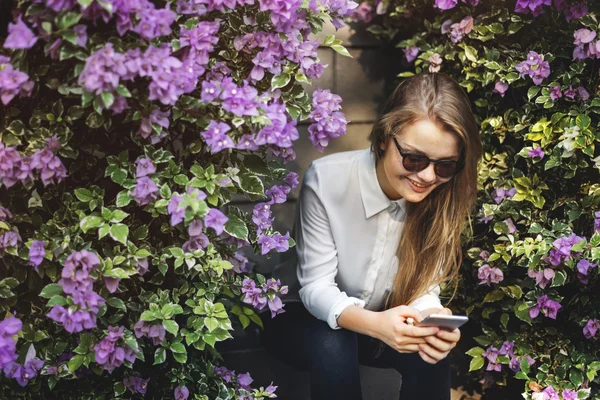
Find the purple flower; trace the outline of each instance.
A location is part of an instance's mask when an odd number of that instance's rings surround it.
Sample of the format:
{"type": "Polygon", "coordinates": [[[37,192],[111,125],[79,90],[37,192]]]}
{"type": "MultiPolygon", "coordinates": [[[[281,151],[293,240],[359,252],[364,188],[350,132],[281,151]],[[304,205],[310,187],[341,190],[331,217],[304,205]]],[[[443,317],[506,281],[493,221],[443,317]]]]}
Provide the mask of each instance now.
{"type": "Polygon", "coordinates": [[[159,128],[168,129],[170,124],[169,119],[170,111],[166,111],[164,112],[158,109],[154,109],[150,114],[150,116],[142,118],[142,121],[140,127],[136,133],[145,139],[150,138],[152,144],[158,143],[161,139],[167,135],[167,132],[159,128]]]}
{"type": "Polygon", "coordinates": [[[103,277],[103,280],[107,289],[110,293],[114,293],[117,291],[119,283],[120,280],[118,278],[110,277],[103,277]]]}
{"type": "Polygon", "coordinates": [[[533,51],[528,52],[527,59],[520,63],[515,67],[520,74],[521,78],[527,75],[533,80],[534,84],[538,85],[542,83],[543,79],[547,78],[550,74],[550,66],[547,60],[545,62],[543,56],[533,51]]]}
{"type": "Polygon", "coordinates": [[[331,139],[340,137],[346,133],[346,126],[348,122],[340,111],[342,99],[339,95],[332,94],[330,90],[324,90],[318,87],[313,94],[313,101],[312,99],[313,110],[309,116],[314,122],[309,126],[309,138],[316,149],[322,152],[331,139]]]}
{"type": "Polygon", "coordinates": [[[179,387],[175,388],[174,393],[175,400],[186,400],[189,396],[189,389],[185,386],[177,386],[179,387]]]}
{"type": "Polygon", "coordinates": [[[147,385],[150,378],[144,379],[138,377],[132,376],[124,378],[123,383],[126,388],[134,394],[136,393],[145,394],[147,389],[147,385]]]}
{"type": "Polygon", "coordinates": [[[585,88],[580,86],[576,88],[577,93],[580,100],[584,102],[588,100],[590,96],[586,89],[585,88]]]}
{"type": "Polygon", "coordinates": [[[37,37],[35,35],[27,26],[23,21],[21,15],[19,15],[17,22],[8,24],[8,35],[4,44],[4,48],[11,49],[28,49],[34,46],[37,41],[37,37]]]}
{"type": "Polygon", "coordinates": [[[290,236],[289,232],[284,235],[279,235],[277,234],[273,236],[273,239],[275,243],[275,250],[278,252],[286,252],[289,248],[289,242],[290,236]]]}
{"type": "Polygon", "coordinates": [[[509,218],[503,221],[507,226],[508,228],[508,232],[511,234],[514,234],[518,232],[518,231],[514,223],[511,218],[509,218]]]}
{"type": "Polygon", "coordinates": [[[595,212],[594,227],[594,229],[596,233],[600,233],[600,212],[595,212]]]}
{"type": "Polygon", "coordinates": [[[116,91],[122,77],[125,77],[128,72],[125,62],[127,61],[125,55],[115,51],[111,43],[107,43],[104,47],[88,57],[84,68],[79,77],[79,83],[89,92],[99,95],[104,92],[108,92],[112,93],[116,91]]]}
{"type": "Polygon", "coordinates": [[[30,263],[35,267],[36,273],[40,264],[41,264],[46,253],[45,248],[45,242],[43,241],[33,240],[29,250],[29,255],[30,263]]]}
{"type": "Polygon", "coordinates": [[[275,319],[275,316],[285,312],[283,303],[279,297],[275,296],[273,299],[269,299],[267,303],[271,313],[271,317],[275,319]]]}
{"type": "Polygon", "coordinates": [[[536,318],[539,314],[540,311],[549,318],[556,319],[558,310],[563,307],[559,302],[549,299],[547,295],[539,297],[536,305],[530,309],[529,314],[531,319],[536,318]]]}
{"type": "Polygon", "coordinates": [[[544,258],[544,261],[548,262],[554,266],[557,266],[564,261],[568,260],[571,255],[571,247],[586,239],[584,239],[574,234],[572,234],[567,237],[562,237],[554,241],[552,245],[556,248],[550,251],[549,257],[544,258]]]}
{"type": "Polygon", "coordinates": [[[153,162],[150,158],[143,157],[136,159],[136,177],[139,178],[147,176],[152,174],[156,172],[156,168],[153,162]]]}
{"type": "Polygon", "coordinates": [[[171,226],[177,225],[183,221],[185,217],[185,207],[180,207],[180,204],[183,199],[182,197],[177,195],[173,195],[167,207],[167,210],[170,215],[170,222],[171,226]]]}
{"type": "Polygon", "coordinates": [[[576,391],[569,389],[567,389],[562,392],[562,394],[563,400],[576,400],[578,399],[578,395],[576,391]]]}
{"type": "Polygon", "coordinates": [[[108,326],[108,335],[94,346],[95,358],[95,362],[110,373],[115,369],[121,366],[126,361],[134,363],[136,359],[135,351],[125,344],[121,347],[116,345],[123,337],[124,327],[116,327],[108,326]]]}
{"type": "Polygon", "coordinates": [[[238,374],[237,379],[237,381],[238,385],[248,391],[250,391],[250,386],[254,380],[251,377],[249,373],[245,373],[243,374],[238,374]]]}
{"type": "MultiPolygon", "coordinates": [[[[16,96],[26,97],[30,96],[34,86],[34,81],[29,80],[29,76],[25,73],[14,69],[8,58],[4,58],[4,60],[0,60],[0,72],[0,99],[5,106],[16,96]]],[[[4,147],[0,142],[0,150],[4,147]]],[[[5,183],[3,178],[3,185],[10,186],[5,183]]]]}
{"type": "Polygon", "coordinates": [[[6,221],[12,218],[13,217],[11,212],[6,208],[2,206],[0,206],[0,221],[6,221]]]}
{"type": "Polygon", "coordinates": [[[504,97],[505,94],[509,87],[510,86],[506,83],[501,81],[496,82],[496,83],[493,91],[499,94],[500,94],[501,97],[504,97]]]}
{"type": "Polygon", "coordinates": [[[205,140],[210,149],[211,153],[216,153],[225,149],[234,148],[235,144],[231,138],[225,133],[231,129],[228,125],[222,122],[210,121],[209,125],[205,131],[201,133],[202,136],[205,140]]]}
{"type": "Polygon", "coordinates": [[[137,179],[135,187],[131,194],[139,205],[144,206],[155,200],[158,196],[159,189],[152,179],[147,176],[142,177],[137,179]]]}
{"type": "Polygon", "coordinates": [[[570,84],[569,89],[565,90],[563,93],[565,96],[571,99],[573,99],[575,98],[577,94],[576,90],[573,89],[572,84],[571,86],[570,84]]]}
{"type": "Polygon", "coordinates": [[[473,28],[473,18],[470,16],[466,16],[458,23],[454,23],[450,25],[450,35],[452,43],[457,43],[463,39],[465,35],[469,34],[473,28]]]}
{"type": "Polygon", "coordinates": [[[514,188],[508,189],[508,190],[504,188],[496,188],[492,194],[492,197],[497,204],[499,204],[505,199],[514,197],[518,191],[514,188]]]}
{"type": "Polygon", "coordinates": [[[263,230],[268,229],[271,225],[274,219],[271,215],[270,204],[268,203],[259,203],[254,206],[252,217],[253,222],[257,226],[259,233],[263,230]]]}
{"type": "Polygon", "coordinates": [[[252,266],[249,262],[247,258],[240,252],[236,252],[233,257],[230,257],[229,260],[233,266],[233,271],[239,274],[244,273],[250,273],[252,270],[252,266]]]}
{"type": "Polygon", "coordinates": [[[33,358],[26,361],[24,365],[14,363],[5,367],[4,372],[7,377],[15,379],[20,386],[24,387],[28,384],[29,380],[33,379],[37,374],[43,365],[43,361],[36,358],[33,358]]]}
{"type": "Polygon", "coordinates": [[[278,245],[277,241],[271,237],[264,235],[261,234],[258,239],[257,242],[261,247],[261,254],[264,255],[268,253],[278,245]]]}
{"type": "Polygon", "coordinates": [[[145,274],[149,269],[149,263],[147,258],[137,259],[136,272],[141,276],[145,274]]]}
{"type": "Polygon", "coordinates": [[[273,386],[271,383],[265,390],[266,394],[267,392],[269,396],[269,398],[273,398],[278,397],[274,394],[275,390],[276,392],[277,386],[273,386]]]}
{"type": "Polygon", "coordinates": [[[532,269],[528,269],[528,276],[535,279],[536,283],[540,288],[544,289],[553,279],[555,275],[554,269],[547,268],[542,271],[536,271],[532,269]]]}
{"type": "Polygon", "coordinates": [[[16,346],[16,342],[13,340],[13,336],[17,335],[22,329],[22,321],[13,316],[12,316],[0,322],[0,370],[12,365],[16,360],[18,358],[16,346]]]}
{"type": "Polygon", "coordinates": [[[210,52],[213,50],[214,46],[218,42],[219,38],[216,36],[219,30],[220,20],[214,21],[202,21],[194,28],[189,30],[187,29],[181,29],[180,46],[182,47],[190,46],[196,50],[201,51],[210,52]]]}
{"type": "Polygon", "coordinates": [[[145,321],[140,320],[135,324],[134,328],[134,332],[137,338],[146,337],[150,338],[155,346],[160,345],[164,340],[166,335],[166,331],[162,323],[155,324],[151,324],[145,321]]]}
{"type": "Polygon", "coordinates": [[[171,34],[171,29],[170,27],[175,20],[177,14],[169,9],[168,8],[162,9],[155,9],[147,9],[139,15],[140,20],[134,31],[147,40],[151,40],[161,36],[165,36],[171,34]]]}
{"type": "Polygon", "coordinates": [[[517,13],[527,14],[531,12],[534,17],[536,17],[544,11],[542,6],[544,5],[551,6],[551,0],[517,0],[514,11],[517,13]]]}
{"type": "Polygon", "coordinates": [[[537,147],[533,149],[528,151],[528,154],[530,158],[536,158],[542,159],[545,155],[544,151],[540,148],[542,147],[537,147]]]}
{"type": "Polygon", "coordinates": [[[85,47],[88,38],[87,33],[87,26],[85,25],[80,24],[74,26],[73,29],[77,37],[76,40],[76,44],[82,47],[85,47]]]}
{"type": "Polygon", "coordinates": [[[294,172],[290,172],[284,179],[283,181],[287,184],[293,188],[297,187],[299,183],[298,178],[298,174],[294,172]]]}
{"type": "Polygon", "coordinates": [[[596,333],[600,328],[600,324],[598,320],[596,319],[590,319],[586,324],[586,325],[583,329],[584,336],[588,339],[590,339],[596,335],[596,333]]]}
{"type": "Polygon", "coordinates": [[[551,88],[550,89],[550,97],[552,101],[556,101],[558,99],[562,97],[561,85],[559,84],[551,88]]]}
{"type": "Polygon", "coordinates": [[[291,189],[286,186],[278,186],[276,185],[266,191],[265,194],[270,197],[269,204],[278,204],[285,203],[287,196],[291,189]]]}
{"type": "Polygon", "coordinates": [[[589,280],[588,274],[590,269],[594,268],[598,265],[596,264],[591,264],[588,260],[584,259],[581,259],[577,264],[578,277],[579,281],[583,284],[588,284],[589,280]]]}
{"type": "Polygon", "coordinates": [[[427,59],[430,64],[429,67],[429,72],[432,73],[439,72],[441,68],[441,65],[443,61],[441,57],[438,53],[435,53],[427,59]]]}
{"type": "MultiPolygon", "coordinates": [[[[40,176],[44,185],[47,185],[54,182],[59,183],[67,176],[67,172],[62,162],[53,152],[52,146],[48,145],[44,149],[40,150],[33,154],[30,161],[30,167],[40,173],[40,176]]],[[[23,172],[26,174],[29,172],[23,172]]]]}
{"type": "Polygon", "coordinates": [[[573,35],[574,37],[574,45],[578,46],[587,44],[591,42],[595,39],[596,35],[596,32],[594,31],[583,28],[584,29],[579,29],[575,31],[573,35]]]}
{"type": "Polygon", "coordinates": [[[408,63],[412,63],[417,57],[420,52],[420,48],[414,45],[410,45],[407,49],[403,49],[404,55],[408,63]]]}
{"type": "Polygon", "coordinates": [[[223,214],[220,210],[212,208],[204,218],[204,223],[207,228],[211,228],[219,235],[224,231],[224,225],[228,222],[228,217],[223,214]]]}
{"type": "Polygon", "coordinates": [[[259,147],[256,143],[253,135],[252,135],[247,134],[242,136],[239,140],[237,145],[236,146],[237,149],[242,150],[246,150],[255,151],[259,149],[259,147]]]}
{"type": "Polygon", "coordinates": [[[459,0],[435,0],[435,2],[434,6],[442,10],[446,10],[454,8],[457,4],[459,0]]]}
{"type": "Polygon", "coordinates": [[[492,268],[487,264],[483,264],[478,270],[478,279],[480,280],[479,285],[485,285],[492,286],[492,283],[498,283],[502,281],[504,277],[503,276],[503,272],[498,268],[492,268]]]}

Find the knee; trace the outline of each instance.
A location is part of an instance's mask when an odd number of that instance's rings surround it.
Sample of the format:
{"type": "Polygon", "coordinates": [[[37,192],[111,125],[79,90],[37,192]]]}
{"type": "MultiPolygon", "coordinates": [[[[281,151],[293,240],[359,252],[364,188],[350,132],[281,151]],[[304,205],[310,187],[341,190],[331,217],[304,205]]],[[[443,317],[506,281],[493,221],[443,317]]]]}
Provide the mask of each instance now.
{"type": "Polygon", "coordinates": [[[344,329],[336,330],[331,329],[326,323],[318,320],[319,324],[313,328],[311,338],[311,346],[313,350],[313,354],[320,358],[325,359],[332,360],[336,359],[340,360],[347,355],[357,353],[357,337],[355,333],[344,329]]]}

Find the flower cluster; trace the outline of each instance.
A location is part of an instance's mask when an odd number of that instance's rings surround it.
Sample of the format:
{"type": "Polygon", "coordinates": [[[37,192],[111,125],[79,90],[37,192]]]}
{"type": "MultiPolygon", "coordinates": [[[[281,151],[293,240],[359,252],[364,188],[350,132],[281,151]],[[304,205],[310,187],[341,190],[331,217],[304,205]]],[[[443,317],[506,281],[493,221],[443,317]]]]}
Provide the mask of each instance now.
{"type": "Polygon", "coordinates": [[[563,97],[563,94],[567,98],[573,100],[576,98],[583,102],[587,101],[589,99],[590,95],[587,90],[583,86],[579,86],[575,88],[571,85],[569,85],[569,88],[562,91],[560,83],[557,85],[550,88],[550,97],[553,102],[563,97]]]}
{"type": "Polygon", "coordinates": [[[528,276],[535,279],[536,283],[539,287],[543,289],[550,283],[551,283],[555,275],[554,269],[550,268],[546,268],[538,272],[532,269],[528,269],[528,276]]]}
{"type": "Polygon", "coordinates": [[[18,232],[14,231],[8,231],[0,235],[0,259],[4,256],[6,249],[13,247],[17,247],[22,243],[22,239],[18,232]]]}
{"type": "Polygon", "coordinates": [[[529,356],[519,357],[514,353],[515,342],[505,341],[499,350],[493,346],[489,346],[483,354],[483,357],[487,358],[488,362],[486,369],[488,371],[493,371],[500,372],[502,369],[502,364],[498,360],[499,355],[510,357],[509,367],[513,372],[517,372],[521,370],[520,364],[524,357],[530,365],[533,365],[535,361],[529,356]]]}
{"type": "Polygon", "coordinates": [[[429,65],[428,69],[430,73],[435,73],[440,71],[443,61],[441,57],[438,53],[435,53],[428,58],[429,65]]]}
{"type": "Polygon", "coordinates": [[[188,195],[180,195],[176,193],[172,195],[171,199],[167,207],[167,211],[170,216],[170,225],[175,226],[184,221],[187,207],[181,204],[184,199],[184,196],[186,197],[186,202],[194,202],[203,201],[208,196],[201,190],[190,187],[188,190],[188,195]]]}
{"type": "Polygon", "coordinates": [[[563,262],[569,260],[571,256],[571,251],[572,247],[585,239],[580,237],[573,233],[566,237],[562,237],[554,241],[553,244],[554,249],[550,250],[549,254],[544,260],[555,267],[559,266],[563,262]]]}
{"type": "Polygon", "coordinates": [[[66,260],[61,274],[62,278],[58,282],[62,287],[64,293],[70,295],[74,304],[67,308],[60,305],[54,305],[47,315],[51,319],[62,324],[66,331],[72,333],[81,331],[85,329],[91,329],[96,327],[96,315],[101,307],[105,302],[103,298],[93,291],[93,284],[95,280],[92,275],[100,264],[100,261],[96,254],[86,250],[77,252],[73,252],[66,260]]]}
{"type": "Polygon", "coordinates": [[[134,363],[136,359],[136,355],[133,349],[127,345],[117,346],[117,344],[123,337],[124,327],[116,327],[108,326],[108,335],[94,346],[95,358],[95,362],[110,373],[116,368],[120,367],[125,362],[134,363]]]}
{"type": "Polygon", "coordinates": [[[473,27],[473,16],[465,16],[460,22],[452,23],[452,20],[449,19],[444,22],[441,27],[441,34],[450,34],[450,36],[452,43],[457,43],[461,41],[467,35],[472,31],[473,27]]]}
{"type": "Polygon", "coordinates": [[[583,329],[583,333],[586,338],[589,339],[594,338],[597,332],[600,328],[600,322],[596,319],[590,319],[588,321],[583,329]]]}
{"type": "Polygon", "coordinates": [[[34,82],[30,80],[28,75],[21,71],[14,69],[9,58],[0,55],[0,99],[4,105],[8,105],[12,99],[17,96],[26,97],[30,96],[34,86],[34,82]]]}
{"type": "Polygon", "coordinates": [[[586,2],[582,1],[572,4],[569,3],[565,0],[554,0],[554,5],[557,11],[563,13],[567,21],[569,22],[574,19],[578,19],[588,14],[588,7],[586,2]]]}
{"type": "Polygon", "coordinates": [[[170,122],[169,123],[170,110],[166,111],[162,111],[158,109],[153,109],[149,116],[143,117],[139,128],[137,132],[138,135],[145,139],[150,139],[151,144],[157,144],[168,134],[165,130],[169,128],[170,122]]]}
{"type": "Polygon", "coordinates": [[[496,284],[502,281],[504,277],[502,270],[498,268],[494,268],[489,266],[488,264],[483,264],[478,270],[478,279],[480,280],[479,285],[485,285],[492,286],[492,284],[496,284]]]}
{"type": "Polygon", "coordinates": [[[540,311],[547,317],[552,319],[556,319],[558,310],[563,306],[557,301],[551,300],[545,295],[538,298],[537,304],[529,310],[529,314],[531,319],[535,318],[539,315],[540,311]]]}
{"type": "Polygon", "coordinates": [[[159,189],[155,182],[148,176],[155,173],[156,169],[152,161],[148,158],[143,157],[136,160],[137,167],[136,170],[136,184],[131,194],[138,204],[142,206],[146,205],[155,200],[158,196],[159,189]]]}
{"type": "Polygon", "coordinates": [[[9,23],[8,28],[8,35],[4,43],[4,48],[11,49],[28,49],[34,46],[38,39],[37,37],[22,20],[21,14],[18,18],[16,23],[9,23]]]}
{"type": "Polygon", "coordinates": [[[12,338],[22,330],[22,322],[17,317],[12,316],[0,322],[0,370],[2,370],[6,367],[12,365],[17,358],[16,341],[12,338]]]}
{"type": "Polygon", "coordinates": [[[25,361],[25,363],[21,365],[21,364],[14,362],[4,368],[4,373],[6,377],[15,379],[19,385],[23,387],[27,385],[29,381],[35,377],[44,364],[43,361],[37,358],[32,358],[25,361]]]}
{"type": "Polygon", "coordinates": [[[150,379],[151,378],[144,379],[140,377],[132,376],[124,378],[123,382],[124,386],[133,394],[138,393],[145,394],[147,389],[147,385],[150,379]]]}
{"type": "Polygon", "coordinates": [[[275,316],[284,312],[284,305],[278,294],[284,295],[288,293],[288,286],[282,286],[280,281],[271,278],[265,282],[262,288],[256,286],[256,283],[250,279],[244,279],[242,289],[242,294],[244,294],[243,302],[249,304],[261,311],[267,304],[271,312],[271,316],[274,318],[275,316]]]}
{"type": "MultiPolygon", "coordinates": [[[[533,393],[532,400],[560,400],[559,394],[553,386],[549,385],[544,390],[537,392],[533,393]]],[[[569,389],[565,389],[562,393],[562,400],[576,400],[579,398],[577,392],[573,390],[569,389]]]]}
{"type": "MultiPolygon", "coordinates": [[[[435,0],[434,6],[439,9],[444,10],[446,10],[454,8],[458,4],[458,0],[435,0]]],[[[459,0],[463,3],[468,4],[472,6],[476,6],[479,4],[479,0],[459,0]]]]}
{"type": "Polygon", "coordinates": [[[152,343],[156,346],[161,344],[165,340],[166,331],[164,327],[161,323],[156,324],[151,324],[145,321],[140,320],[136,323],[134,327],[134,331],[136,338],[148,337],[152,339],[152,343]]]}
{"type": "Polygon", "coordinates": [[[500,204],[504,200],[513,198],[517,193],[517,192],[516,188],[504,189],[506,188],[496,188],[492,194],[491,196],[496,203],[496,204],[500,204]]]}
{"type": "Polygon", "coordinates": [[[25,184],[33,182],[34,178],[34,172],[38,173],[44,185],[48,185],[52,183],[60,183],[67,176],[67,172],[61,160],[54,153],[60,146],[55,138],[51,138],[47,140],[47,144],[43,149],[36,151],[32,156],[23,156],[17,151],[15,147],[8,147],[0,142],[0,183],[8,189],[18,182],[25,184]]]}
{"type": "MultiPolygon", "coordinates": [[[[236,374],[236,372],[223,366],[213,368],[215,373],[222,377],[223,380],[228,383],[235,383],[236,385],[235,389],[237,398],[239,400],[250,400],[253,398],[250,394],[251,388],[250,386],[254,380],[252,378],[249,373],[236,374]]],[[[271,398],[278,397],[274,394],[277,387],[271,384],[263,391],[262,395],[271,398]]]]}
{"type": "Polygon", "coordinates": [[[343,113],[339,111],[341,107],[342,100],[340,96],[332,94],[330,90],[324,90],[318,87],[313,94],[313,110],[309,116],[314,122],[308,129],[310,134],[309,138],[316,149],[322,152],[328,144],[330,139],[337,138],[346,133],[346,126],[348,122],[345,118],[343,113]]]}
{"type": "Polygon", "coordinates": [[[544,60],[544,56],[539,54],[534,51],[529,51],[526,60],[523,61],[514,67],[520,73],[521,79],[525,76],[529,76],[531,78],[535,85],[540,85],[544,79],[550,75],[550,66],[549,62],[544,60]]]}

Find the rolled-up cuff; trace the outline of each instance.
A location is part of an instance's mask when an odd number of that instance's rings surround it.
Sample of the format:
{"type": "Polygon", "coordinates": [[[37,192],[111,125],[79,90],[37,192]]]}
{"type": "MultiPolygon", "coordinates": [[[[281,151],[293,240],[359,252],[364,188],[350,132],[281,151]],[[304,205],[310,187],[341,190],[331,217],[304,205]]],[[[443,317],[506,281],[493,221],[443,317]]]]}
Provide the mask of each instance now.
{"type": "Polygon", "coordinates": [[[332,306],[328,315],[327,322],[332,329],[336,330],[342,328],[338,325],[337,320],[346,307],[354,305],[364,308],[366,302],[357,298],[349,297],[345,297],[345,298],[332,306]]]}

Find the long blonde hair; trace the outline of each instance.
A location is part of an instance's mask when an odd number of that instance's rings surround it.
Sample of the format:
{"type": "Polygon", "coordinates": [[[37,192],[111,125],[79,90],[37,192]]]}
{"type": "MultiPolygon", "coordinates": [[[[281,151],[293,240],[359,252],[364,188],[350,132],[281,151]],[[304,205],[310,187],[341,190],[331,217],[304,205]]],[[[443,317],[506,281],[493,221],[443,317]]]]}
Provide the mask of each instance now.
{"type": "Polygon", "coordinates": [[[399,264],[392,291],[387,301],[386,308],[408,304],[428,291],[431,286],[446,281],[455,280],[462,258],[461,233],[477,199],[477,167],[482,151],[479,130],[471,109],[469,100],[463,89],[451,78],[444,73],[416,75],[403,81],[389,98],[370,135],[371,148],[379,162],[383,155],[380,145],[399,133],[407,126],[417,121],[426,119],[436,124],[443,131],[452,133],[460,139],[463,168],[449,181],[437,187],[421,202],[412,204],[405,220],[404,229],[397,251],[399,264]]]}

